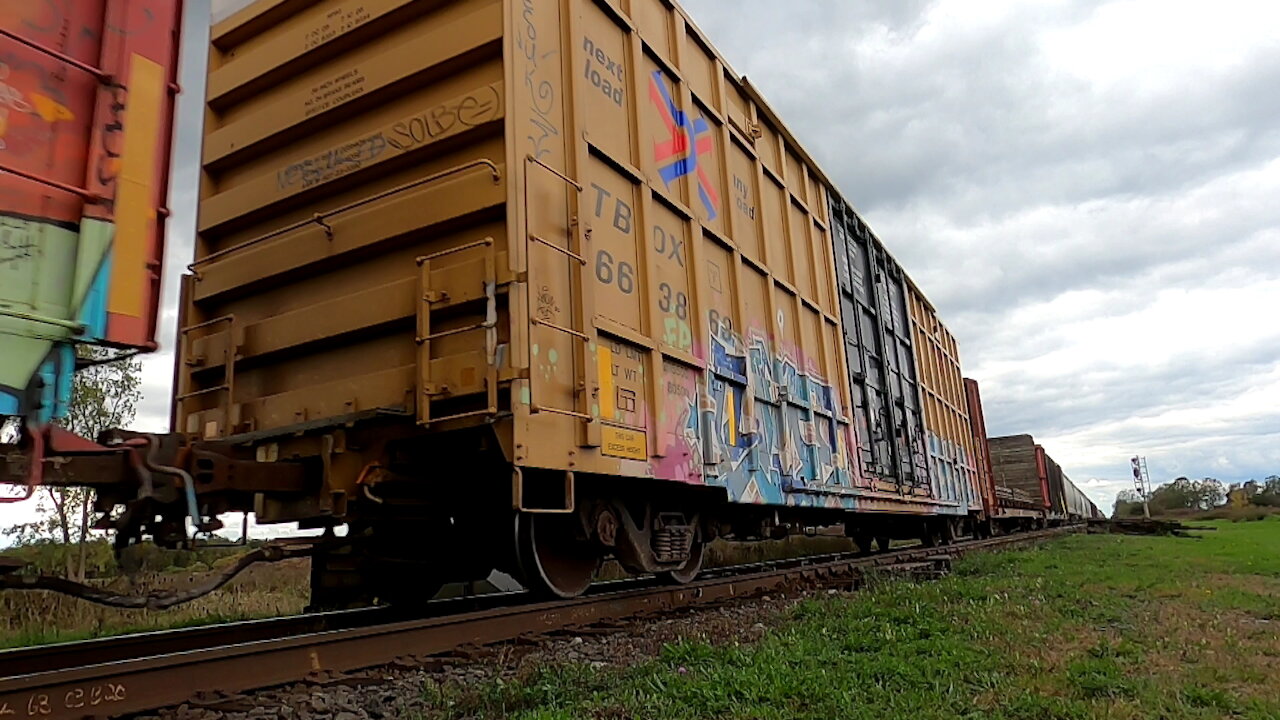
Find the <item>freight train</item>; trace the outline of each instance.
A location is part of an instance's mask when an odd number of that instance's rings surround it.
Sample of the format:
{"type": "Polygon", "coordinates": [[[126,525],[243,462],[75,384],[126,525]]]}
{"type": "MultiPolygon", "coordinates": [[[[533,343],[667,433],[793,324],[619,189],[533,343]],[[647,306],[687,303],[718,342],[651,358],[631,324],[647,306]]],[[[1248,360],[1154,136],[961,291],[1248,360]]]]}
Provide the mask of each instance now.
{"type": "MultiPolygon", "coordinates": [[[[0,456],[0,480],[91,486],[100,520],[121,549],[146,537],[171,546],[220,527],[219,513],[252,510],[258,521],[324,529],[312,562],[314,605],[427,598],[444,582],[483,578],[497,567],[550,596],[582,594],[605,558],[682,583],[696,577],[711,540],[779,537],[798,527],[839,524],[865,550],[901,537],[942,544],[959,535],[1002,532],[1096,516],[1096,509],[1028,436],[987,439],[977,383],[962,377],[958,345],[927,298],[749,81],[734,72],[682,9],[664,0],[368,0],[259,0],[211,28],[195,257],[182,281],[171,434],[113,431],[85,440],[42,422],[57,414],[76,342],[145,350],[152,336],[100,334],[81,318],[87,302],[70,293],[41,310],[6,284],[0,329],[32,347],[21,378],[6,378],[11,413],[29,419],[21,437],[0,456]]],[[[176,16],[154,12],[152,28],[115,40],[132,71],[85,71],[84,108],[98,107],[90,133],[32,121],[84,165],[106,158],[122,171],[117,203],[98,204],[99,190],[64,187],[88,166],[73,166],[60,184],[39,184],[43,169],[6,166],[5,185],[54,202],[49,216],[35,200],[3,208],[36,244],[64,231],[73,247],[90,248],[97,215],[115,208],[114,255],[95,266],[125,273],[134,327],[153,329],[164,174],[141,174],[146,224],[124,224],[127,167],[153,167],[164,147],[171,98],[146,99],[173,60],[158,40],[150,67],[139,37],[172,38],[176,16]],[[97,130],[122,106],[124,142],[106,141],[97,130]]],[[[19,58],[6,82],[35,98],[41,83],[109,55],[106,44],[71,48],[12,9],[0,44],[19,58]]],[[[76,253],[38,265],[8,262],[0,271],[82,276],[76,253]]],[[[90,26],[119,3],[99,0],[76,5],[90,26]]]]}

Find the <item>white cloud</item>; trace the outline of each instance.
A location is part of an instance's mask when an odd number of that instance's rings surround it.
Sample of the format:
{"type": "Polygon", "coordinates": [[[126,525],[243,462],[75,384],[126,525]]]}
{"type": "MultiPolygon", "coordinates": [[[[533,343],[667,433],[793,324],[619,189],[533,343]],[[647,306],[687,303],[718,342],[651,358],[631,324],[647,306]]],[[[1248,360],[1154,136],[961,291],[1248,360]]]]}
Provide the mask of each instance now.
{"type": "Polygon", "coordinates": [[[1276,43],[1276,27],[1280,25],[1280,5],[1246,0],[1223,2],[1171,2],[1167,0],[1134,0],[1101,5],[1087,19],[1069,26],[1049,30],[1040,34],[1040,46],[1051,64],[1104,91],[1142,96],[1181,92],[1190,84],[1214,81],[1247,65],[1253,51],[1276,43]]]}

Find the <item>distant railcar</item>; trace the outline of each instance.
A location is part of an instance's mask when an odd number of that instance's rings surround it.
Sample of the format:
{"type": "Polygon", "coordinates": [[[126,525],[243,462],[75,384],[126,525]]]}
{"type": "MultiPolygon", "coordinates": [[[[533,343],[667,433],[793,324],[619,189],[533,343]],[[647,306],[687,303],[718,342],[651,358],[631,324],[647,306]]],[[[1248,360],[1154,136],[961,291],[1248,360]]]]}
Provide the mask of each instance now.
{"type": "Polygon", "coordinates": [[[1001,510],[992,516],[997,523],[1009,526],[1026,526],[1030,524],[1047,524],[1056,525],[1083,520],[1096,516],[1097,511],[1092,502],[1063,472],[1060,466],[1029,434],[988,438],[993,481],[998,498],[1010,498],[1000,502],[1001,510]]]}

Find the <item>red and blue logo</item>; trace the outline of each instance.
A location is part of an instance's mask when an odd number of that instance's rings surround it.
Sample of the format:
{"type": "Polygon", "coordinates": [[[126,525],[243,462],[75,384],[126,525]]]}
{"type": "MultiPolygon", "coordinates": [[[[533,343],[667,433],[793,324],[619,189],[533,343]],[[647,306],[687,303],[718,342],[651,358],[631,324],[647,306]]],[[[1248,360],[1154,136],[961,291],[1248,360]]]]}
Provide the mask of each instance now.
{"type": "Polygon", "coordinates": [[[654,160],[659,163],[660,176],[668,187],[676,179],[692,173],[697,175],[698,195],[708,214],[708,219],[713,219],[718,215],[719,197],[703,165],[698,164],[699,156],[712,153],[714,140],[708,122],[703,118],[693,119],[677,107],[672,98],[661,70],[655,70],[650,79],[650,98],[658,110],[668,130],[669,138],[654,143],[654,160]]]}

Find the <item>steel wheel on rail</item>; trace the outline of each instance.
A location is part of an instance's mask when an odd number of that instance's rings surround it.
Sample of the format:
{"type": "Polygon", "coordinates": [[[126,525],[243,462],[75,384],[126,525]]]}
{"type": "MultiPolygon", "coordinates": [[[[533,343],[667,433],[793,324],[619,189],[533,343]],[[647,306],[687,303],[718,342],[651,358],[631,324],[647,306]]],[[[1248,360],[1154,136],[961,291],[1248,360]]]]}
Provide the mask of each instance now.
{"type": "Polygon", "coordinates": [[[522,584],[534,593],[561,598],[572,598],[581,595],[590,585],[601,562],[601,554],[591,541],[580,536],[577,518],[572,515],[521,512],[516,514],[515,521],[516,552],[522,584]]]}
{"type": "Polygon", "coordinates": [[[659,573],[658,576],[665,581],[675,584],[686,584],[693,581],[701,571],[704,561],[706,544],[699,536],[695,536],[690,548],[690,554],[688,560],[676,570],[659,573]]]}

